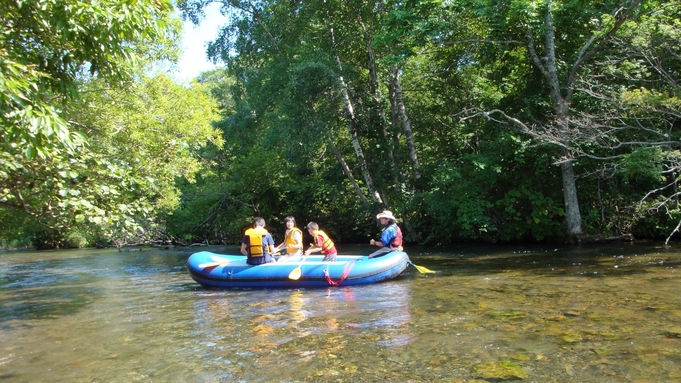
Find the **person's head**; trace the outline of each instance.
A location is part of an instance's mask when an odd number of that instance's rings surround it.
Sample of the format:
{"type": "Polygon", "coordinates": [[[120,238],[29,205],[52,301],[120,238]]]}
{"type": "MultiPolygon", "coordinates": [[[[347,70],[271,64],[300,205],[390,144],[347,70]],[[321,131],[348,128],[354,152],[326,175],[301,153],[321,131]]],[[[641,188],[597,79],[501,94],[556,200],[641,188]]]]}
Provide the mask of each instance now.
{"type": "Polygon", "coordinates": [[[391,211],[387,210],[382,211],[384,212],[379,213],[376,217],[380,222],[384,226],[395,222],[396,220],[391,211]]]}
{"type": "Polygon", "coordinates": [[[261,217],[255,217],[253,221],[253,226],[256,227],[264,227],[266,223],[265,224],[265,220],[261,217]]]}
{"type": "Polygon", "coordinates": [[[287,228],[291,228],[296,226],[296,223],[294,217],[290,216],[287,216],[284,220],[284,222],[287,228]]]}
{"type": "Polygon", "coordinates": [[[314,231],[319,231],[319,227],[317,223],[312,221],[306,225],[306,228],[311,235],[314,231]]]}

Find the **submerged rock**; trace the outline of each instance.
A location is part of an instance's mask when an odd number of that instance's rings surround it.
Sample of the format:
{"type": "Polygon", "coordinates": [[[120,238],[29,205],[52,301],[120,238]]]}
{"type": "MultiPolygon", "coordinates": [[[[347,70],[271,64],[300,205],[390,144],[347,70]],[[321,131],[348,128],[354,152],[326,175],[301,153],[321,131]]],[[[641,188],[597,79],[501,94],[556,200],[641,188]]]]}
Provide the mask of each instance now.
{"type": "Polygon", "coordinates": [[[681,328],[677,328],[679,327],[675,328],[671,328],[664,331],[663,330],[663,335],[668,338],[681,338],[681,328]]]}
{"type": "Polygon", "coordinates": [[[488,380],[499,381],[522,379],[526,379],[528,375],[522,368],[522,367],[510,361],[499,361],[497,362],[493,362],[478,364],[473,367],[473,374],[476,378],[480,378],[488,380]]]}

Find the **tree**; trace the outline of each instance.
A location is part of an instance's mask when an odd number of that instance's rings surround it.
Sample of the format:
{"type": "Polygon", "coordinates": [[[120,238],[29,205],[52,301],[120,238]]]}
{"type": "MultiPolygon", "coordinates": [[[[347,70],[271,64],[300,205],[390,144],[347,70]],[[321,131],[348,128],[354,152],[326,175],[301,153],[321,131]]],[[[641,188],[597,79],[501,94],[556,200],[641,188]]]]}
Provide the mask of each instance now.
{"type": "Polygon", "coordinates": [[[131,3],[112,1],[93,3],[51,0],[41,1],[10,1],[0,3],[0,74],[0,98],[3,114],[2,142],[16,144],[29,159],[36,154],[44,158],[47,149],[62,147],[71,151],[83,140],[74,135],[59,114],[61,101],[77,98],[79,77],[95,75],[117,83],[134,75],[138,45],[164,38],[165,30],[173,7],[167,1],[138,1],[131,3]]]}
{"type": "Polygon", "coordinates": [[[515,45],[521,45],[526,48],[532,63],[542,75],[550,101],[553,117],[539,122],[525,122],[499,109],[488,110],[478,114],[487,117],[498,115],[541,142],[556,146],[558,150],[556,160],[561,170],[566,217],[566,227],[568,235],[580,235],[583,231],[573,164],[575,157],[573,133],[580,128],[572,119],[575,111],[572,105],[579,75],[596,56],[608,47],[622,26],[640,6],[641,0],[635,0],[624,3],[575,4],[570,2],[548,0],[540,2],[494,3],[494,9],[488,8],[484,11],[490,20],[491,36],[486,41],[504,43],[511,49],[515,45]],[[498,11],[498,5],[509,9],[509,16],[503,20],[498,11]],[[564,30],[581,31],[556,35],[558,28],[564,30]],[[561,25],[556,26],[556,18],[561,25]]]}
{"type": "Polygon", "coordinates": [[[667,241],[679,230],[678,176],[681,174],[677,122],[681,115],[680,91],[681,57],[679,53],[679,20],[681,8],[678,4],[660,4],[648,3],[649,9],[636,20],[630,20],[622,26],[620,34],[614,38],[611,50],[616,52],[598,57],[591,69],[591,76],[580,76],[577,83],[579,91],[602,104],[601,110],[586,109],[580,112],[578,121],[585,133],[577,149],[582,156],[608,162],[604,170],[605,176],[622,179],[622,183],[636,190],[626,205],[626,211],[633,216],[629,229],[659,235],[666,231],[667,241]],[[599,151],[585,150],[588,138],[590,147],[596,147],[599,151]]]}
{"type": "MultiPolygon", "coordinates": [[[[662,5],[652,2],[489,1],[481,2],[402,1],[398,2],[325,1],[285,2],[274,0],[253,3],[232,0],[222,3],[231,20],[208,49],[213,58],[222,60],[234,82],[231,88],[234,107],[220,123],[228,148],[217,156],[226,198],[234,214],[275,211],[292,205],[297,212],[330,215],[359,234],[371,230],[355,221],[372,216],[368,213],[383,203],[408,217],[410,239],[440,244],[461,240],[507,241],[561,239],[599,230],[614,232],[634,222],[621,213],[624,205],[642,196],[634,165],[644,163],[644,157],[659,161],[653,136],[674,125],[673,119],[655,119],[649,109],[641,115],[657,126],[647,137],[642,130],[625,133],[612,112],[633,112],[633,89],[607,73],[624,73],[625,64],[613,71],[615,61],[634,56],[620,42],[649,11],[658,14],[662,5]],[[252,167],[268,164],[267,179],[250,179],[259,188],[251,190],[243,180],[252,176],[252,167]],[[642,146],[614,147],[620,142],[635,142],[634,137],[644,138],[642,146]],[[606,89],[612,102],[593,91],[606,89]]],[[[205,1],[186,0],[180,6],[188,17],[199,16],[205,1]]],[[[644,120],[626,117],[629,128],[644,120]]],[[[659,168],[637,168],[650,176],[659,168]]],[[[675,68],[668,58],[659,68],[675,68]]],[[[640,57],[656,59],[659,53],[640,57]]],[[[673,136],[657,145],[675,141],[673,136]]]]}
{"type": "MultiPolygon", "coordinates": [[[[355,178],[361,181],[362,196],[357,196],[361,200],[372,201],[372,205],[389,204],[382,197],[385,193],[377,183],[385,184],[384,180],[376,181],[376,171],[370,163],[378,160],[365,153],[369,138],[375,130],[382,131],[390,121],[383,119],[373,119],[371,107],[383,108],[389,103],[384,99],[375,99],[378,87],[375,82],[373,95],[366,92],[366,72],[372,72],[377,80],[376,62],[366,62],[365,57],[371,54],[372,30],[377,18],[372,10],[383,5],[363,2],[315,2],[286,4],[282,2],[252,3],[229,1],[223,10],[232,14],[231,22],[207,49],[213,58],[225,61],[238,82],[242,78],[256,85],[249,104],[255,111],[261,105],[269,108],[267,112],[281,111],[283,115],[293,115],[291,107],[307,109],[304,113],[323,114],[323,127],[312,125],[308,130],[345,128],[346,132],[333,132],[334,140],[343,139],[349,144],[337,143],[340,155],[346,156],[345,147],[350,144],[354,158],[346,159],[348,169],[359,174],[355,178]],[[306,75],[301,68],[312,68],[321,66],[336,79],[334,84],[324,83],[324,87],[299,87],[290,74],[306,75]],[[296,105],[284,102],[272,102],[274,98],[287,100],[286,92],[313,92],[294,97],[315,100],[316,104],[305,103],[296,105]],[[257,72],[269,74],[261,79],[253,73],[257,72]],[[272,89],[272,93],[262,93],[264,87],[272,89]],[[337,120],[329,125],[328,117],[337,120]],[[256,97],[265,98],[260,102],[255,102],[256,97]],[[284,96],[273,98],[273,94],[284,96]]],[[[196,22],[200,20],[205,3],[198,1],[182,1],[179,5],[186,16],[196,22]]],[[[323,138],[317,144],[324,147],[329,141],[323,138]]],[[[411,150],[412,158],[416,158],[415,150],[411,150]]],[[[373,206],[366,206],[366,210],[373,210],[373,206]]],[[[388,143],[382,143],[381,147],[388,147],[388,143]]],[[[307,128],[299,124],[301,130],[307,128]]]]}
{"type": "Polygon", "coordinates": [[[206,93],[197,87],[191,90],[178,87],[163,77],[148,79],[143,75],[149,61],[176,58],[179,22],[171,17],[172,7],[168,1],[153,1],[81,3],[49,0],[45,1],[12,1],[0,3],[0,109],[3,115],[0,137],[0,207],[23,212],[47,229],[66,230],[82,225],[112,235],[130,233],[143,226],[159,212],[173,207],[177,202],[177,194],[172,184],[175,176],[191,177],[198,167],[192,154],[209,139],[219,142],[209,125],[214,106],[207,100],[206,93]]]}

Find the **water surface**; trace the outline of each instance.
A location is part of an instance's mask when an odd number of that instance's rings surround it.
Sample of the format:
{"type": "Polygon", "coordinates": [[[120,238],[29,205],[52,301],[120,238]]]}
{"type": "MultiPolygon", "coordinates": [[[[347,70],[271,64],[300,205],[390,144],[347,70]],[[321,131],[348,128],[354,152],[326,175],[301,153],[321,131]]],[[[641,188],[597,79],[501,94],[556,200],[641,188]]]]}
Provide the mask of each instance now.
{"type": "MultiPolygon", "coordinates": [[[[570,247],[464,247],[434,251],[418,248],[406,249],[414,263],[438,272],[421,275],[413,266],[397,279],[376,285],[322,289],[226,290],[201,288],[190,277],[184,265],[193,248],[128,252],[93,250],[0,253],[0,382],[462,382],[507,380],[530,382],[681,382],[681,281],[676,271],[681,263],[679,247],[666,248],[660,244],[616,244],[570,247]]],[[[369,246],[340,248],[342,253],[369,253],[369,246]]],[[[234,254],[238,248],[214,247],[209,250],[234,254]]]]}

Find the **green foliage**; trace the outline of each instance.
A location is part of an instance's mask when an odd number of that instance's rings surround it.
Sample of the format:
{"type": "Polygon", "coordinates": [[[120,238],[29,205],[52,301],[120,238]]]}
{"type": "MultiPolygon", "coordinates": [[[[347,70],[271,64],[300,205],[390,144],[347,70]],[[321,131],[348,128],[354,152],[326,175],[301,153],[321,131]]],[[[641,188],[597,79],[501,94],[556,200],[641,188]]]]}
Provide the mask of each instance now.
{"type": "Polygon", "coordinates": [[[179,195],[175,186],[175,177],[182,177],[191,181],[201,165],[194,156],[209,140],[220,146],[221,140],[210,124],[214,107],[205,90],[198,86],[187,88],[174,84],[164,76],[158,76],[124,90],[109,89],[102,92],[101,82],[93,81],[87,85],[96,91],[86,93],[83,102],[70,105],[68,113],[74,122],[88,132],[90,144],[81,146],[76,153],[24,160],[20,168],[5,172],[7,182],[12,185],[3,197],[4,205],[19,207],[53,234],[34,237],[46,245],[62,246],[59,234],[66,228],[80,227],[82,232],[97,237],[105,236],[120,243],[135,242],[150,235],[150,231],[160,223],[156,216],[177,206],[179,195]]]}
{"type": "Polygon", "coordinates": [[[26,216],[15,214],[10,210],[0,209],[0,248],[13,248],[26,247],[31,245],[31,236],[30,229],[32,226],[30,221],[26,216]]]}
{"type": "Polygon", "coordinates": [[[485,155],[463,154],[457,163],[440,163],[432,179],[433,188],[423,194],[422,219],[426,219],[426,225],[430,230],[424,242],[436,245],[445,245],[456,241],[509,242],[522,240],[543,241],[560,239],[562,231],[561,218],[564,214],[561,205],[560,195],[556,194],[557,170],[548,164],[545,157],[536,157],[514,141],[509,141],[503,135],[499,140],[485,145],[485,155]]]}
{"type": "Polygon", "coordinates": [[[622,160],[622,165],[620,168],[619,173],[625,181],[636,182],[657,183],[662,180],[662,174],[663,168],[661,164],[661,157],[663,154],[662,150],[658,148],[641,148],[630,153],[624,156],[622,160]]]}
{"type": "Polygon", "coordinates": [[[86,237],[80,232],[75,231],[68,234],[65,241],[67,247],[72,248],[84,248],[90,245],[86,237]]]}
{"type": "Polygon", "coordinates": [[[0,105],[3,112],[3,141],[5,145],[12,143],[22,149],[29,160],[36,154],[42,157],[49,155],[45,151],[63,149],[72,150],[82,141],[73,134],[59,112],[61,100],[78,98],[78,79],[88,73],[117,82],[131,77],[136,61],[136,44],[162,38],[167,17],[171,10],[170,3],[162,1],[138,1],[130,4],[112,1],[94,3],[49,0],[45,1],[5,1],[0,6],[0,22],[3,27],[0,34],[0,105]]]}
{"type": "MultiPolygon", "coordinates": [[[[87,110],[74,109],[74,117],[80,124],[94,129],[89,148],[101,159],[88,167],[88,178],[97,185],[89,188],[89,193],[83,191],[84,195],[101,194],[102,198],[96,198],[92,203],[93,207],[107,215],[101,217],[90,210],[84,214],[75,216],[77,221],[95,225],[112,235],[116,233],[143,233],[153,228],[157,216],[178,206],[179,194],[175,184],[177,177],[193,182],[195,174],[203,167],[196,155],[209,142],[219,147],[223,142],[211,125],[211,121],[215,118],[214,105],[205,88],[197,83],[189,88],[174,84],[165,76],[161,75],[144,80],[125,90],[113,90],[88,93],[87,110]]],[[[98,89],[100,84],[95,81],[89,85],[94,89],[98,89]]]]}
{"type": "MultiPolygon", "coordinates": [[[[510,242],[563,240],[565,214],[559,161],[569,154],[575,170],[584,227],[588,233],[621,234],[629,231],[655,237],[675,226],[674,186],[678,175],[678,90],[677,7],[646,3],[654,12],[643,13],[636,8],[618,34],[590,59],[574,68],[578,86],[559,90],[563,96],[575,91],[567,114],[574,131],[554,133],[556,109],[547,80],[528,53],[529,33],[542,60],[547,56],[545,15],[550,3],[521,1],[467,2],[393,2],[327,1],[285,2],[273,0],[262,3],[229,3],[230,22],[208,49],[212,58],[224,61],[227,69],[206,73],[198,79],[217,101],[220,117],[215,124],[226,144],[194,147],[204,161],[195,183],[179,178],[180,205],[168,204],[179,194],[169,179],[151,177],[155,182],[137,187],[150,205],[150,221],[167,223],[168,232],[186,242],[213,241],[237,244],[254,215],[263,216],[277,239],[281,239],[284,216],[294,215],[300,226],[314,219],[337,241],[362,241],[378,231],[372,216],[385,206],[364,205],[335,154],[342,156],[362,194],[367,192],[366,175],[370,174],[385,204],[401,216],[409,239],[426,244],[445,245],[460,241],[510,242]],[[404,104],[412,129],[422,177],[411,179],[411,159],[390,76],[401,74],[404,104]],[[525,124],[525,129],[492,115],[477,112],[499,110],[525,124]],[[361,145],[368,168],[364,169],[353,143],[361,145]],[[163,212],[159,221],[153,219],[159,210],[163,212]]],[[[576,57],[591,37],[600,42],[614,21],[611,12],[618,3],[553,1],[551,10],[556,32],[556,68],[561,84],[568,80],[576,57]]],[[[206,2],[190,0],[179,2],[187,18],[199,19],[206,2]]],[[[131,142],[151,156],[166,154],[145,144],[150,137],[131,142]]],[[[146,162],[122,151],[111,155],[126,160],[117,166],[146,162]]],[[[142,125],[158,128],[142,115],[135,118],[142,122],[134,132],[144,137],[142,125]]],[[[103,139],[101,146],[121,147],[119,140],[103,139]]],[[[189,170],[199,169],[191,161],[174,163],[170,169],[181,163],[189,170]]],[[[110,117],[111,133],[119,125],[110,117]]],[[[142,165],[144,176],[153,172],[142,165]]],[[[163,164],[148,158],[148,164],[163,164]]]]}
{"type": "MultiPolygon", "coordinates": [[[[92,3],[47,0],[43,1],[11,1],[0,4],[0,109],[3,113],[0,146],[0,208],[14,210],[7,215],[24,214],[22,225],[37,225],[35,230],[25,231],[39,247],[62,246],[69,229],[80,226],[89,231],[114,233],[140,229],[141,225],[133,221],[153,216],[159,193],[169,193],[169,187],[154,190],[154,178],[139,172],[139,162],[128,162],[124,154],[102,151],[106,135],[114,133],[84,117],[96,109],[114,109],[115,101],[99,108],[93,97],[111,91],[124,84],[127,88],[150,60],[176,58],[179,24],[171,19],[172,5],[165,1],[141,1],[131,2],[108,1],[92,3]]],[[[115,129],[122,130],[124,121],[120,118],[115,129]]],[[[140,124],[135,129],[156,128],[140,124]]],[[[184,174],[189,174],[197,168],[188,167],[184,174]]],[[[159,172],[163,169],[162,163],[154,165],[159,172]]],[[[172,104],[162,108],[178,108],[172,104]]]]}

